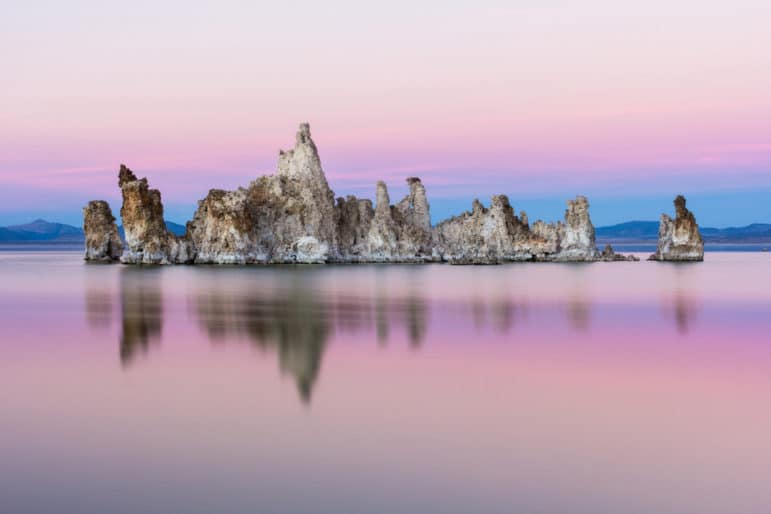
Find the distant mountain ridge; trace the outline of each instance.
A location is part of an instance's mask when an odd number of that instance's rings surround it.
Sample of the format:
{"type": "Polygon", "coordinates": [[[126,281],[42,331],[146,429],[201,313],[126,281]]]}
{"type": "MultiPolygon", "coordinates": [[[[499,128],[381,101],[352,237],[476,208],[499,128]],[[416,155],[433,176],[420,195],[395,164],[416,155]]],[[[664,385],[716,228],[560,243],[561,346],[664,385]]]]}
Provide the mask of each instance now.
{"type": "Polygon", "coordinates": [[[54,223],[41,219],[37,219],[29,223],[21,225],[14,225],[6,227],[0,227],[0,242],[38,242],[45,241],[68,242],[76,242],[83,241],[84,237],[82,229],[69,225],[58,223],[54,223]]]}
{"type": "MultiPolygon", "coordinates": [[[[771,224],[755,223],[742,227],[730,227],[721,229],[708,227],[699,227],[705,243],[766,243],[771,242],[771,224]]],[[[632,221],[609,226],[596,228],[596,236],[598,241],[603,243],[617,241],[621,242],[638,241],[656,241],[658,237],[659,221],[632,221]]]]}
{"type": "Polygon", "coordinates": [[[658,236],[659,222],[655,221],[631,221],[609,226],[597,227],[595,231],[597,239],[624,239],[647,240],[651,239],[656,240],[658,236]]]}
{"type": "MultiPolygon", "coordinates": [[[[0,227],[0,243],[81,243],[85,240],[82,228],[60,223],[49,222],[40,218],[26,224],[0,227]]],[[[659,221],[631,221],[610,226],[596,227],[596,235],[598,244],[612,243],[616,242],[623,243],[639,241],[656,241],[658,236],[659,221]]],[[[755,223],[742,227],[730,227],[721,229],[706,227],[699,228],[706,243],[771,243],[771,224],[761,223],[755,223]]],[[[185,226],[165,219],[167,229],[176,235],[185,235],[185,226]]],[[[121,238],[125,237],[123,226],[118,226],[121,238]]]]}
{"type": "MultiPolygon", "coordinates": [[[[37,219],[27,224],[0,227],[0,243],[83,243],[85,238],[82,228],[60,223],[51,222],[41,219],[37,219]]],[[[166,220],[165,221],[168,230],[177,235],[185,235],[185,226],[166,220]]],[[[121,237],[125,237],[122,225],[118,229],[121,237]]]]}

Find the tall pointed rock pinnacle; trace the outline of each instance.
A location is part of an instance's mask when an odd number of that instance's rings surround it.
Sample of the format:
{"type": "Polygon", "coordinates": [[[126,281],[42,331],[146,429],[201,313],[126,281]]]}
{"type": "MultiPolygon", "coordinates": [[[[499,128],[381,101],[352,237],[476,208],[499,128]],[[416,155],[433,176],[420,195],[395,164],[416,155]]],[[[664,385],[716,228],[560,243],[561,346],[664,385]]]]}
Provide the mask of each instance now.
{"type": "Polygon", "coordinates": [[[674,201],[676,216],[674,220],[666,214],[661,215],[656,253],[650,256],[649,260],[668,261],[702,261],[704,257],[704,243],[693,213],[686,208],[686,198],[679,194],[674,201]]]}

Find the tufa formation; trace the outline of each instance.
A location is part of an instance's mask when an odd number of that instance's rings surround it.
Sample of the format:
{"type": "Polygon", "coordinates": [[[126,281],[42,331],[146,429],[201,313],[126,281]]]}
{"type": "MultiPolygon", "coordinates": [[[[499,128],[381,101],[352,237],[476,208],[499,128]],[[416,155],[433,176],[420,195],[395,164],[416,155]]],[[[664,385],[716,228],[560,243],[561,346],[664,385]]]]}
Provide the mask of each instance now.
{"type": "Polygon", "coordinates": [[[132,264],[154,264],[187,263],[192,261],[190,241],[186,238],[179,238],[167,230],[163,216],[163,208],[160,192],[156,189],[150,189],[146,178],[139,179],[125,165],[121,165],[119,172],[119,185],[122,194],[123,204],[120,211],[125,233],[126,246],[120,262],[132,264]]]}
{"type": "Polygon", "coordinates": [[[606,262],[623,261],[639,261],[639,258],[633,255],[627,255],[617,254],[609,243],[605,247],[600,255],[602,261],[606,262]]]}
{"type": "Polygon", "coordinates": [[[121,257],[123,246],[114,217],[108,203],[100,200],[90,201],[83,211],[85,239],[85,260],[92,261],[103,261],[107,262],[117,260],[121,257]]]}
{"type": "Polygon", "coordinates": [[[674,220],[666,214],[661,214],[657,248],[656,253],[650,256],[648,260],[663,261],[703,261],[704,253],[704,243],[694,216],[686,207],[686,200],[682,195],[678,195],[674,201],[676,216],[674,220]]]}
{"type": "MultiPolygon", "coordinates": [[[[539,220],[530,225],[526,213],[516,214],[507,196],[494,195],[488,209],[475,199],[470,211],[444,221],[432,228],[426,189],[418,177],[408,177],[409,194],[392,205],[386,184],[380,180],[376,186],[375,202],[350,195],[336,199],[327,182],[308,124],[300,124],[293,149],[279,152],[276,174],[258,177],[246,187],[231,191],[212,189],[201,201],[182,238],[166,230],[160,191],[149,188],[147,178],[138,179],[124,164],[119,169],[119,184],[123,200],[121,215],[125,232],[125,247],[120,257],[121,262],[132,264],[208,263],[223,264],[405,262],[447,262],[457,264],[492,264],[515,261],[582,262],[628,260],[609,249],[600,254],[595,243],[595,231],[589,216],[589,202],[583,195],[568,201],[564,221],[548,224],[539,220]]],[[[91,202],[84,212],[84,227],[88,235],[86,259],[100,260],[107,254],[113,260],[120,252],[117,230],[106,202],[91,202]],[[97,203],[105,213],[100,217],[89,214],[97,203]],[[111,241],[106,247],[98,241],[111,241]]]]}

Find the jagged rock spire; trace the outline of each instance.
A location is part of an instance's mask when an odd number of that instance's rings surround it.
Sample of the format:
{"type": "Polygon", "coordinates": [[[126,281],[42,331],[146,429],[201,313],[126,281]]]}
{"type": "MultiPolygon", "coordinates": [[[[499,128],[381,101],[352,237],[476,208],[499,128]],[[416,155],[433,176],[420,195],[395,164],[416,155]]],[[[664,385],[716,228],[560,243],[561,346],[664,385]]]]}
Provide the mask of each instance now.
{"type": "Polygon", "coordinates": [[[376,189],[376,197],[375,214],[380,218],[391,218],[391,214],[390,199],[386,183],[382,180],[377,182],[376,189]]]}
{"type": "Polygon", "coordinates": [[[423,230],[427,231],[431,231],[431,224],[429,208],[429,204],[427,200],[426,191],[419,177],[408,177],[406,181],[409,187],[409,193],[397,206],[409,224],[423,230]]]}
{"type": "Polygon", "coordinates": [[[328,189],[327,181],[321,166],[321,162],[316,145],[311,137],[310,128],[309,123],[303,123],[299,125],[296,135],[296,140],[294,148],[286,151],[280,149],[277,168],[278,174],[292,178],[319,182],[328,189]]]}
{"type": "Polygon", "coordinates": [[[560,242],[560,254],[564,260],[596,260],[599,256],[599,252],[596,247],[595,230],[589,215],[589,203],[587,197],[579,195],[573,200],[568,200],[564,218],[564,229],[560,242]]]}
{"type": "Polygon", "coordinates": [[[686,207],[686,198],[679,194],[674,201],[676,216],[674,220],[666,214],[661,214],[657,248],[656,253],[650,256],[648,260],[671,261],[702,261],[704,254],[704,243],[694,216],[686,207]]]}
{"type": "Polygon", "coordinates": [[[95,200],[90,202],[83,210],[83,228],[85,235],[85,260],[92,261],[111,261],[119,259],[122,253],[123,247],[115,220],[109,205],[106,201],[95,200]]]}
{"type": "Polygon", "coordinates": [[[133,172],[124,164],[120,164],[119,175],[119,179],[118,184],[121,189],[126,183],[136,181],[137,178],[133,172]]]}
{"type": "Polygon", "coordinates": [[[192,258],[190,246],[187,240],[181,240],[167,230],[164,219],[164,212],[160,190],[150,189],[146,178],[138,179],[130,169],[122,164],[119,171],[119,180],[123,201],[120,213],[122,218],[126,242],[125,250],[121,258],[121,262],[136,264],[152,264],[182,262],[187,262],[192,258]]]}

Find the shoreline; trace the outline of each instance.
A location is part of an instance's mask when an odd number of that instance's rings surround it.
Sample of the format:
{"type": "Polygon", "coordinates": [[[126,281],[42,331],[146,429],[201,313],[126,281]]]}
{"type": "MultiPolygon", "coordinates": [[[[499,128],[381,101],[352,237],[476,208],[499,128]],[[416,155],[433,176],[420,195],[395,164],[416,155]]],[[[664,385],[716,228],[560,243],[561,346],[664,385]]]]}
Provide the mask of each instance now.
{"type": "MultiPolygon", "coordinates": [[[[84,253],[84,245],[80,243],[10,243],[0,242],[0,252],[49,252],[58,251],[70,253],[84,253]]],[[[771,251],[771,242],[767,245],[756,243],[721,243],[715,244],[705,243],[705,253],[766,253],[771,251]]],[[[639,257],[646,256],[656,250],[656,245],[648,243],[611,243],[615,249],[633,254],[639,257]]],[[[382,264],[378,262],[344,262],[330,261],[322,264],[382,264]]],[[[424,261],[426,262],[405,262],[405,264],[441,264],[445,262],[424,261]]],[[[552,261],[510,261],[515,263],[519,262],[526,263],[540,263],[552,261]]],[[[272,265],[270,264],[254,263],[249,265],[272,265]]],[[[383,264],[397,264],[387,261],[383,264]]],[[[607,242],[603,241],[603,245],[607,242]]]]}

